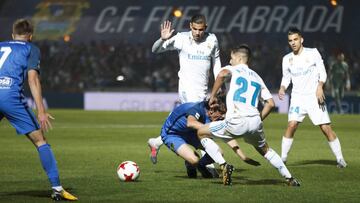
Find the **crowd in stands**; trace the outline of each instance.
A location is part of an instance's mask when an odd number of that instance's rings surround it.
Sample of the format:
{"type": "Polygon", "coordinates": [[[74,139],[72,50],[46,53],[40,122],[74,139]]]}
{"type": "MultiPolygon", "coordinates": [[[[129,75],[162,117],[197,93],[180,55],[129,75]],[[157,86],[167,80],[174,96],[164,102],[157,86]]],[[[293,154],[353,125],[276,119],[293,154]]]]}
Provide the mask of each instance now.
{"type": "MultiPolygon", "coordinates": [[[[158,54],[151,53],[151,48],[152,44],[131,44],[124,41],[113,44],[102,41],[98,42],[94,41],[90,43],[77,43],[58,41],[36,41],[35,44],[38,45],[42,53],[41,68],[41,78],[45,91],[80,92],[90,90],[104,90],[109,91],[113,90],[130,91],[177,92],[177,73],[179,68],[177,52],[158,54]],[[120,75],[124,75],[124,80],[118,81],[115,79],[120,75]]],[[[253,51],[253,57],[251,63],[252,68],[261,75],[270,90],[276,92],[280,84],[282,74],[281,65],[282,56],[286,53],[290,51],[285,43],[280,47],[274,47],[263,43],[261,44],[249,44],[253,51]]],[[[353,50],[344,50],[345,56],[350,68],[352,86],[352,90],[360,90],[360,83],[356,83],[360,80],[360,53],[353,50]]],[[[229,47],[232,43],[230,37],[225,36],[221,36],[220,40],[221,50],[220,48],[222,64],[227,66],[229,59],[229,47]]],[[[335,50],[327,50],[320,44],[313,44],[321,53],[324,59],[326,65],[331,63],[335,56],[335,50]]]]}

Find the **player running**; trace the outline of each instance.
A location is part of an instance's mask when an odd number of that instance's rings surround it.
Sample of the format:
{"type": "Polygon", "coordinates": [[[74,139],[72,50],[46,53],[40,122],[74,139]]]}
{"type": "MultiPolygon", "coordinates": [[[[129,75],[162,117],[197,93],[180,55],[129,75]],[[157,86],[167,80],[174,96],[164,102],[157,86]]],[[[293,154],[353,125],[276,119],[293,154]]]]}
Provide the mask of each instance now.
{"type": "Polygon", "coordinates": [[[209,137],[220,138],[226,141],[227,140],[238,138],[244,138],[245,141],[250,144],[275,167],[286,180],[288,185],[293,186],[300,186],[300,184],[290,173],[278,154],[274,150],[270,148],[265,139],[262,122],[268,115],[274,106],[274,102],[270,93],[260,76],[248,67],[248,63],[251,55],[251,51],[247,45],[241,45],[231,49],[231,58],[230,62],[231,66],[225,66],[217,77],[212,90],[209,104],[212,105],[218,100],[214,97],[225,81],[230,80],[229,89],[226,98],[227,113],[224,120],[220,121],[215,121],[205,125],[198,130],[198,135],[200,139],[201,143],[205,150],[216,163],[220,164],[222,171],[224,185],[231,185],[232,181],[231,177],[234,167],[226,162],[219,150],[219,146],[209,137]],[[259,99],[265,103],[263,109],[260,113],[257,108],[259,99]]]}
{"type": "Polygon", "coordinates": [[[56,161],[50,146],[47,142],[43,132],[52,128],[50,121],[53,117],[45,111],[42,99],[41,85],[39,80],[40,66],[40,50],[34,44],[30,43],[33,35],[33,25],[27,20],[23,19],[19,19],[14,22],[13,27],[12,41],[0,42],[0,120],[5,117],[12,125],[16,130],[18,134],[24,134],[35,146],[39,154],[40,160],[49,180],[53,191],[51,197],[55,200],[77,200],[77,197],[64,190],[60,183],[59,175],[56,161]],[[25,78],[27,78],[31,93],[36,104],[38,121],[33,113],[28,107],[23,94],[23,85],[25,78]]]}

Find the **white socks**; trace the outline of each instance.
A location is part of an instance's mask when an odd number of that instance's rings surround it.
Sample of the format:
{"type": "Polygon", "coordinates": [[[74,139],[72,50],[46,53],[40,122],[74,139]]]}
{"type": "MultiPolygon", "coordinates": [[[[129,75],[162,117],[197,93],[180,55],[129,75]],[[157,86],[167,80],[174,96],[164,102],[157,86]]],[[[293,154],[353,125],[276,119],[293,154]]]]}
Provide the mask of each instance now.
{"type": "Polygon", "coordinates": [[[293,138],[287,138],[283,136],[282,138],[281,151],[281,158],[283,162],[286,162],[288,154],[291,148],[293,142],[293,138]]]}
{"type": "Polygon", "coordinates": [[[220,164],[220,165],[225,163],[226,162],[221,153],[219,146],[210,138],[202,138],[200,141],[205,150],[209,155],[216,163],[220,164]]]}
{"type": "Polygon", "coordinates": [[[337,161],[340,161],[338,160],[343,159],[343,157],[340,143],[338,138],[335,139],[335,140],[328,142],[330,147],[332,151],[336,157],[337,161]]]}
{"type": "Polygon", "coordinates": [[[153,147],[160,148],[163,143],[162,138],[161,140],[161,136],[159,136],[155,138],[150,138],[148,141],[149,145],[151,145],[153,147]]]}
{"type": "Polygon", "coordinates": [[[56,187],[52,187],[52,189],[58,191],[59,192],[63,190],[63,187],[61,186],[54,186],[56,187]]]}
{"type": "Polygon", "coordinates": [[[286,178],[290,178],[292,177],[289,171],[280,157],[275,151],[270,148],[269,149],[268,151],[264,156],[270,163],[272,165],[277,169],[282,176],[286,178]]]}

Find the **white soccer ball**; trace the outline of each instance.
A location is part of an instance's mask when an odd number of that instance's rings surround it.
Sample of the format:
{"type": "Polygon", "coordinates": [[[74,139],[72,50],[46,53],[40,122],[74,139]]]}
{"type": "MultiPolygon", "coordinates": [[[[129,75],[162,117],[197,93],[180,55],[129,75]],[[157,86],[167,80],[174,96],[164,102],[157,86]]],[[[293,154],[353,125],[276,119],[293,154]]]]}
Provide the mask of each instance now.
{"type": "Polygon", "coordinates": [[[138,165],[135,162],[131,161],[125,161],[118,165],[117,171],[118,177],[119,177],[121,181],[130,182],[130,181],[134,181],[139,177],[140,173],[140,169],[138,165]]]}

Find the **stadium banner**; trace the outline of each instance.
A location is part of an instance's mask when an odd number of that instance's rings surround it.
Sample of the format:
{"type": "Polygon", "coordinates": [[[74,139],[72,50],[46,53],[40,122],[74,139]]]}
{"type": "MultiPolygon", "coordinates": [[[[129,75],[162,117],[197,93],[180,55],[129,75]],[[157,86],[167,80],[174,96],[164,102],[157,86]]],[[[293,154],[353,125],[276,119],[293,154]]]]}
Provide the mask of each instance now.
{"type": "MultiPolygon", "coordinates": [[[[170,112],[175,106],[179,105],[178,97],[178,93],[161,93],[139,92],[132,93],[130,92],[85,92],[84,97],[84,110],[104,110],[127,111],[161,111],[170,112]]],[[[289,97],[290,96],[286,95],[284,100],[280,101],[279,102],[277,94],[273,94],[276,106],[276,110],[280,113],[287,113],[289,104],[289,97]]]]}
{"type": "Polygon", "coordinates": [[[221,1],[215,0],[198,1],[186,0],[159,1],[139,0],[134,1],[120,0],[107,0],[103,1],[93,0],[5,0],[0,3],[0,10],[2,14],[0,21],[2,28],[0,35],[1,39],[10,39],[12,21],[20,17],[31,18],[34,22],[36,30],[36,39],[62,39],[63,37],[74,42],[89,42],[95,40],[113,41],[124,40],[130,43],[149,43],[160,37],[159,31],[160,23],[167,19],[171,20],[176,31],[189,30],[189,20],[194,13],[203,13],[207,18],[208,27],[207,31],[215,33],[221,36],[230,37],[249,43],[261,43],[265,41],[269,43],[283,43],[286,32],[290,26],[296,26],[301,29],[308,41],[327,41],[332,44],[354,43],[359,44],[360,27],[358,23],[360,19],[358,12],[360,1],[356,0],[336,1],[338,5],[332,5],[330,0],[315,0],[309,1],[295,0],[291,1],[285,0],[270,1],[266,0],[246,0],[242,1],[234,0],[221,1]],[[179,10],[182,14],[181,18],[174,17],[173,10],[179,10]]]}

